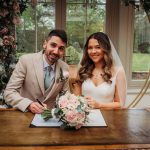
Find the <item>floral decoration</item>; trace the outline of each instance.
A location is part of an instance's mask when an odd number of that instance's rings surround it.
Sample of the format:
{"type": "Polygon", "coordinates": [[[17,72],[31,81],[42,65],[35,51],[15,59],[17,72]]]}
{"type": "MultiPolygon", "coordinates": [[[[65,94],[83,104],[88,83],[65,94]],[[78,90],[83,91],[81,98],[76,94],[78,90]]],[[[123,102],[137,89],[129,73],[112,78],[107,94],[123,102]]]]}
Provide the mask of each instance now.
{"type": "Polygon", "coordinates": [[[7,83],[14,68],[17,61],[16,56],[16,48],[15,31],[15,25],[19,25],[21,23],[20,16],[26,8],[26,6],[27,0],[0,0],[0,93],[1,95],[7,83]]]}
{"type": "Polygon", "coordinates": [[[88,120],[87,117],[89,113],[90,108],[89,107],[87,103],[87,99],[86,101],[85,98],[81,96],[75,96],[75,95],[68,92],[66,92],[66,93],[58,98],[56,108],[50,109],[46,109],[42,114],[43,119],[46,121],[50,119],[51,118],[58,118],[62,123],[60,127],[63,129],[68,129],[73,128],[78,129],[82,127],[88,120]]]}
{"type": "Polygon", "coordinates": [[[67,71],[63,71],[61,67],[60,70],[60,74],[58,79],[56,79],[57,84],[58,82],[62,82],[68,79],[69,77],[69,72],[67,71]]]}

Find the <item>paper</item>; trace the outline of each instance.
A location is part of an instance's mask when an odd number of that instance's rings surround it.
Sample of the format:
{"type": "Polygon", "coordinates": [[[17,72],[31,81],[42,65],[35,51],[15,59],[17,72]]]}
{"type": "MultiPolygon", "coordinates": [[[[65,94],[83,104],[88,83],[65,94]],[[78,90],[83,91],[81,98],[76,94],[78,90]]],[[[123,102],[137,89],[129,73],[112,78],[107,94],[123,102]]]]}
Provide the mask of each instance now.
{"type": "Polygon", "coordinates": [[[102,114],[100,110],[98,109],[94,109],[93,111],[92,109],[88,116],[88,120],[90,120],[83,126],[107,126],[102,114]]]}
{"type": "MultiPolygon", "coordinates": [[[[88,122],[83,126],[88,127],[103,127],[107,126],[105,121],[99,109],[93,109],[95,110],[91,110],[88,116],[88,122]]],[[[35,115],[31,123],[31,125],[38,127],[59,127],[62,123],[63,122],[58,122],[58,119],[52,118],[47,121],[43,120],[42,116],[40,115],[42,114],[35,114],[35,115]]]]}

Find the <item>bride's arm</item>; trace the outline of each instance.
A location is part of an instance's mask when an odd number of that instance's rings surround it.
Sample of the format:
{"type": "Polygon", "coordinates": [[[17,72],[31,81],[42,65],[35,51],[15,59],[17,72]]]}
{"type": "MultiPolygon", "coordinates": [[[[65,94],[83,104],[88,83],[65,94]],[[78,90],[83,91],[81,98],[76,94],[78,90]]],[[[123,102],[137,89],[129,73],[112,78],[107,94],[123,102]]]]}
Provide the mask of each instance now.
{"type": "Polygon", "coordinates": [[[117,75],[116,80],[116,86],[115,93],[114,102],[119,102],[122,108],[124,106],[126,99],[126,97],[127,93],[126,95],[127,89],[126,80],[125,73],[123,69],[120,69],[117,75]]]}
{"type": "Polygon", "coordinates": [[[100,108],[105,109],[114,109],[121,108],[121,106],[120,102],[111,102],[107,103],[97,102],[98,101],[91,99],[93,98],[88,97],[87,100],[88,100],[88,104],[91,108],[98,109],[102,109],[100,108]]]}

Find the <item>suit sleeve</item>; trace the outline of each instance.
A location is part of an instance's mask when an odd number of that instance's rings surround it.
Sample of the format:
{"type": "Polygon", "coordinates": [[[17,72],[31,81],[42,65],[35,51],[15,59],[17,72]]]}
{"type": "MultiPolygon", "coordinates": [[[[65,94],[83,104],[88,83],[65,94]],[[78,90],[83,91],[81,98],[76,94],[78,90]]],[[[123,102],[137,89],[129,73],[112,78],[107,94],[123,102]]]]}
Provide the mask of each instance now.
{"type": "Polygon", "coordinates": [[[16,65],[16,66],[13,72],[12,76],[11,76],[9,81],[4,92],[4,96],[5,102],[13,107],[17,108],[22,111],[26,111],[26,108],[33,102],[30,99],[22,97],[20,94],[20,91],[26,76],[26,71],[27,73],[26,66],[26,61],[24,57],[21,57],[16,65]]]}

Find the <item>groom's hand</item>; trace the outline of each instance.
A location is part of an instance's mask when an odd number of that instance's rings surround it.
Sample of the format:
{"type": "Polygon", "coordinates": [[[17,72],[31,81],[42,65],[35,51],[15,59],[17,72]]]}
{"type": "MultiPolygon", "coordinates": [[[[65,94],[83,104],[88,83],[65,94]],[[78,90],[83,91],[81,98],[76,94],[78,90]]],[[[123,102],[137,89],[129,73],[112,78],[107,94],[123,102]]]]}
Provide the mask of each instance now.
{"type": "MultiPolygon", "coordinates": [[[[44,110],[45,108],[37,102],[32,102],[28,107],[28,108],[32,113],[41,114],[44,110]]],[[[42,104],[46,107],[48,106],[46,104],[42,104]]]]}

